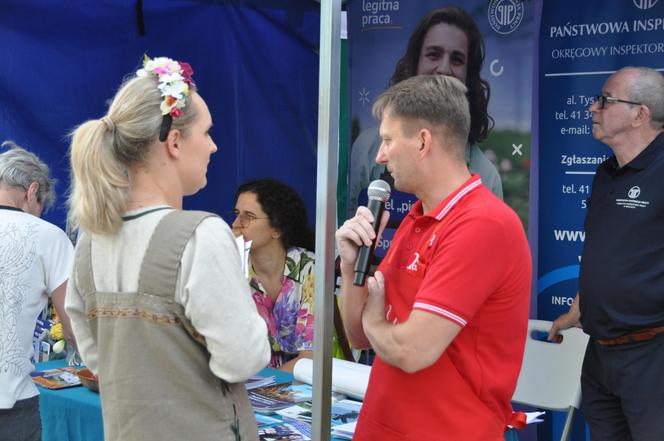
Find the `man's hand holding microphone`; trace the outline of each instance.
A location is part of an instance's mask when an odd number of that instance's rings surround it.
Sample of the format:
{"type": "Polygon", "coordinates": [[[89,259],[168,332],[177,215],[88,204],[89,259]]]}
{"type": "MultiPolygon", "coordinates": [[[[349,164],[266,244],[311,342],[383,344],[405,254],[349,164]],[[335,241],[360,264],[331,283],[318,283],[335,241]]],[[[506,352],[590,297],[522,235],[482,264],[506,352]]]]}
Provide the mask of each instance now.
{"type": "Polygon", "coordinates": [[[368,202],[367,207],[362,206],[358,207],[355,217],[348,219],[336,233],[336,240],[340,255],[342,267],[352,265],[355,275],[353,284],[357,286],[364,286],[371,264],[376,243],[388,222],[389,212],[385,212],[385,205],[390,195],[390,187],[388,183],[382,180],[375,180],[370,185],[367,191],[368,195],[368,202]]]}
{"type": "Polygon", "coordinates": [[[384,320],[384,297],[382,275],[377,274],[381,281],[380,285],[376,282],[376,278],[370,277],[368,288],[369,299],[367,299],[367,290],[363,289],[369,272],[375,246],[389,220],[389,212],[384,209],[390,194],[390,186],[385,181],[375,180],[370,185],[367,192],[369,201],[366,207],[359,206],[353,218],[349,219],[340,227],[335,236],[341,263],[342,284],[344,296],[343,303],[344,317],[347,333],[351,341],[356,343],[360,340],[352,328],[352,322],[357,321],[360,326],[363,319],[362,311],[367,307],[367,318],[374,317],[378,315],[384,320]]]}

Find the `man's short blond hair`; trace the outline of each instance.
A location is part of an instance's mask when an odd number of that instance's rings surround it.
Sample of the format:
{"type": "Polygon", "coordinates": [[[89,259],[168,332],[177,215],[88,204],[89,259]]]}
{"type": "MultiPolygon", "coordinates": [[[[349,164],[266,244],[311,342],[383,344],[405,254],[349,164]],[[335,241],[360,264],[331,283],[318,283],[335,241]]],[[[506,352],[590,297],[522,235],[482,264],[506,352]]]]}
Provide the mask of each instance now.
{"type": "Polygon", "coordinates": [[[453,77],[441,75],[419,75],[400,82],[391,87],[379,96],[372,109],[375,117],[380,120],[388,113],[392,117],[397,117],[410,122],[425,122],[435,134],[454,138],[462,148],[465,156],[465,146],[470,128],[470,117],[469,104],[466,96],[467,88],[462,82],[453,77]]]}

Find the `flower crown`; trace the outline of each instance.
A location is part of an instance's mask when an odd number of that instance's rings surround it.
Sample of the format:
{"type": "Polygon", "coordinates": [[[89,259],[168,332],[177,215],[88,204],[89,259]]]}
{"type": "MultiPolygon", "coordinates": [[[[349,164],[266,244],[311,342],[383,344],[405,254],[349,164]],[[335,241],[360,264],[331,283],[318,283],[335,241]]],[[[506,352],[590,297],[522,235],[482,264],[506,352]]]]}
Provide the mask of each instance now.
{"type": "Polygon", "coordinates": [[[160,134],[160,141],[165,141],[173,119],[181,116],[186,103],[186,98],[189,94],[190,90],[190,85],[193,85],[192,74],[193,76],[193,70],[189,64],[185,62],[179,62],[166,57],[159,57],[151,60],[147,55],[144,55],[143,63],[143,67],[136,72],[137,77],[145,77],[152,74],[158,78],[158,87],[164,100],[160,103],[160,109],[164,117],[160,134]]]}

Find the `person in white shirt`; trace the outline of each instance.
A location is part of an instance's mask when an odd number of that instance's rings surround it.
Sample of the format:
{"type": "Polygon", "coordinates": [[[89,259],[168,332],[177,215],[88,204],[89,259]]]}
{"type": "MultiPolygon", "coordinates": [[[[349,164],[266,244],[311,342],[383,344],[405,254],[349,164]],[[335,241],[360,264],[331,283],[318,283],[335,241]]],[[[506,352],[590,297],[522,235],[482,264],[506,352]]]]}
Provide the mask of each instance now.
{"type": "Polygon", "coordinates": [[[63,231],[50,223],[40,219],[43,210],[50,208],[54,202],[55,194],[47,165],[35,155],[11,142],[6,142],[2,144],[10,149],[0,154],[0,439],[4,441],[41,441],[41,426],[38,391],[29,374],[34,368],[30,360],[34,352],[32,339],[38,317],[51,299],[61,320],[65,337],[71,345],[75,345],[64,306],[66,287],[73,260],[73,246],[63,231]]]}

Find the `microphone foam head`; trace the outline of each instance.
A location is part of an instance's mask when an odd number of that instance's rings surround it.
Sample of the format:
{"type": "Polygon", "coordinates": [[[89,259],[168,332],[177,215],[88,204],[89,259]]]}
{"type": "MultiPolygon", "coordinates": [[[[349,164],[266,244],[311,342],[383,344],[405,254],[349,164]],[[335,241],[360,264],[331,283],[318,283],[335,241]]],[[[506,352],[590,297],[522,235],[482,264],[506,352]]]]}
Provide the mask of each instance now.
{"type": "Polygon", "coordinates": [[[367,190],[367,194],[369,199],[377,199],[385,203],[390,197],[391,189],[389,184],[383,180],[378,179],[371,182],[367,190]]]}

